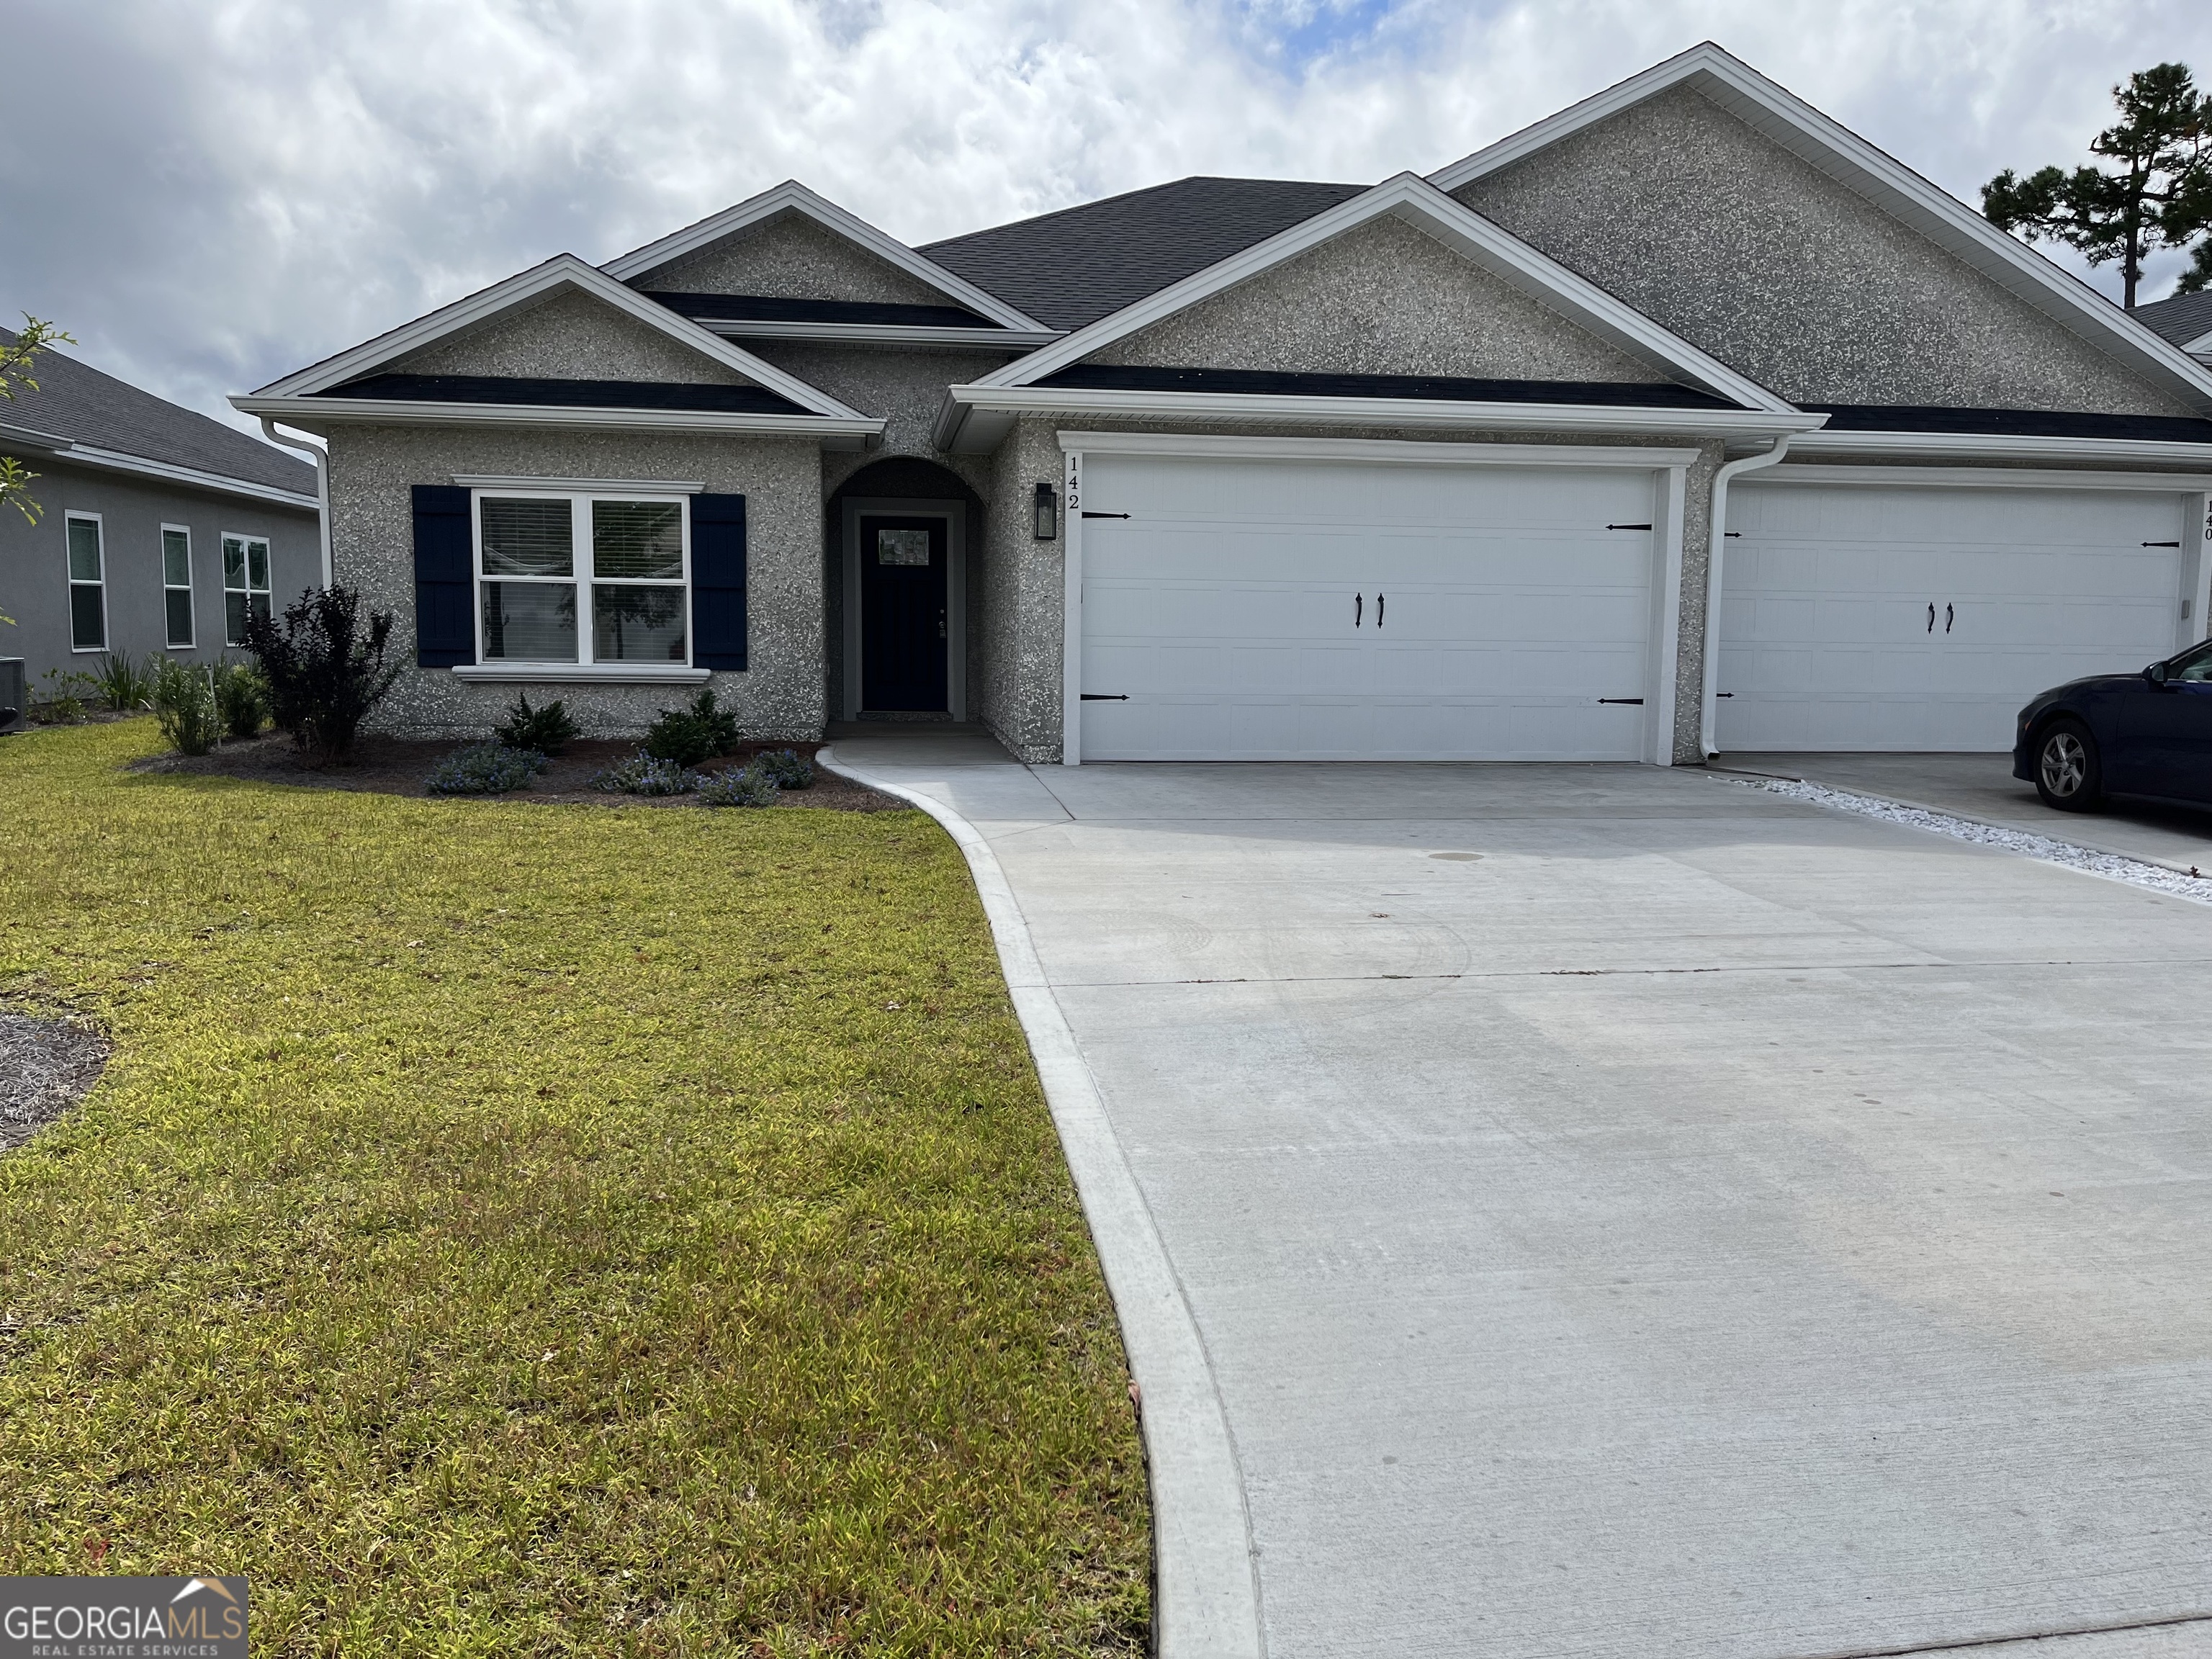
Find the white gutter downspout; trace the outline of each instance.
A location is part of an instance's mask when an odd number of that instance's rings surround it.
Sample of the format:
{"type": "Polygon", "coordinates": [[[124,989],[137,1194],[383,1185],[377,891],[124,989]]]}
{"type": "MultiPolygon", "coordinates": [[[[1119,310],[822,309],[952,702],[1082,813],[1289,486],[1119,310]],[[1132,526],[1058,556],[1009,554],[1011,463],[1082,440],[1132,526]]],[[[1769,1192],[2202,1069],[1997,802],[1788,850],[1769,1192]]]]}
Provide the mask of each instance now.
{"type": "Polygon", "coordinates": [[[1791,441],[1791,434],[1777,437],[1769,450],[1726,463],[1718,469],[1712,483],[1704,651],[1700,749],[1706,760],[1718,753],[1716,737],[1720,624],[1728,486],[1737,475],[1771,466],[1784,459],[1791,441]]]}
{"type": "Polygon", "coordinates": [[[272,416],[262,416],[259,420],[266,437],[273,443],[295,449],[311,457],[317,471],[322,587],[326,591],[333,586],[334,580],[328,459],[325,447],[301,439],[281,434],[272,416]]]}

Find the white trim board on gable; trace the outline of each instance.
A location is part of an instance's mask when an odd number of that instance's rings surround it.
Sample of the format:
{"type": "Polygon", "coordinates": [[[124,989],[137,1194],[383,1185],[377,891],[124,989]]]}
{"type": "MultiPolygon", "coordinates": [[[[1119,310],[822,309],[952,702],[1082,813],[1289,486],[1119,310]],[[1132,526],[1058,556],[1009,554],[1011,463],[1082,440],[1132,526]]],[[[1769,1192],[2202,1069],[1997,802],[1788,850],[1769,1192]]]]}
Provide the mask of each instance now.
{"type": "Polygon", "coordinates": [[[868,416],[639,294],[572,254],[565,253],[352,349],[272,383],[234,405],[252,410],[315,395],[354,380],[441,340],[570,288],[586,294],[799,406],[807,416],[838,421],[867,421],[868,416]]]}
{"type": "Polygon", "coordinates": [[[975,382],[977,387],[1025,387],[1155,322],[1268,271],[1312,248],[1387,213],[1420,230],[1517,290],[1671,379],[1685,379],[1743,409],[1776,414],[1794,412],[1791,405],[1410,173],[1404,173],[1104,318],[975,382]]]}
{"type": "Polygon", "coordinates": [[[1455,191],[1676,86],[1686,85],[1984,275],[2015,297],[2138,374],[2167,386],[2202,412],[2212,416],[2212,372],[2088,287],[1932,183],[1708,40],[1437,171],[1428,181],[1444,192],[1455,191]]]}
{"type": "Polygon", "coordinates": [[[801,214],[869,253],[942,292],[957,302],[1006,329],[1049,334],[1042,325],[793,179],[782,183],[684,228],[607,262],[602,270],[626,284],[722,239],[788,211],[801,214]]]}

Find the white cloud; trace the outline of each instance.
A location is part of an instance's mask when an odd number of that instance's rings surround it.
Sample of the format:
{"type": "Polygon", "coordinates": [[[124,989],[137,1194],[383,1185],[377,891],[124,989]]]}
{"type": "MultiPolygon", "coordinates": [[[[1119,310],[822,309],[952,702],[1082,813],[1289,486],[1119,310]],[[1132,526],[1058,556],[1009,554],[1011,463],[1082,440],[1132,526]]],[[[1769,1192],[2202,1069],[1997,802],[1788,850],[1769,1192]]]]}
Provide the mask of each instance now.
{"type": "Polygon", "coordinates": [[[0,141],[0,305],[62,320],[88,361],[191,405],[224,414],[222,394],[258,384],[564,248],[599,260],[792,175],[914,242],[1197,172],[1362,180],[1436,167],[1703,38],[1713,38],[1966,199],[1999,167],[2075,161],[2108,113],[2112,82],[2162,58],[2212,66],[2212,12],[2185,4],[2005,0],[1802,5],[1600,0],[1480,4],[1308,0],[1180,7],[1160,0],[356,0],[340,7],[290,0],[132,0],[106,5],[21,0],[11,10],[11,107],[0,141]]]}

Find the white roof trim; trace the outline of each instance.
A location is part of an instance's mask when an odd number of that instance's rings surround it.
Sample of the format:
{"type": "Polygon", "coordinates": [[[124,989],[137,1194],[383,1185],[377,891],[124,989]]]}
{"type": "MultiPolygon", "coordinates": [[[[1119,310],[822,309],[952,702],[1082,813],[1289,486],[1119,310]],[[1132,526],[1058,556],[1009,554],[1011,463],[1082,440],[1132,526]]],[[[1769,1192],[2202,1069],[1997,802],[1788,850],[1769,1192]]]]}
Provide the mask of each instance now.
{"type": "Polygon", "coordinates": [[[1378,425],[1396,428],[1694,434],[1703,436],[1764,436],[1810,432],[1826,422],[1827,416],[1788,410],[1692,410],[1525,403],[1464,402],[1410,398],[1091,390],[1060,387],[998,386],[981,382],[949,388],[933,432],[935,447],[957,453],[981,454],[995,447],[1014,420],[1023,412],[1316,424],[1378,425]]]}
{"type": "Polygon", "coordinates": [[[1006,355],[1024,353],[1061,337],[1060,331],[982,329],[944,325],[842,324],[812,321],[696,319],[702,327],[723,337],[781,339],[836,344],[874,344],[933,349],[969,349],[1006,355]]]}
{"type": "Polygon", "coordinates": [[[587,429],[806,436],[847,441],[833,447],[856,447],[883,431],[885,422],[873,417],[601,408],[574,406],[441,403],[431,401],[319,397],[276,397],[252,394],[232,396],[228,401],[245,413],[270,416],[307,430],[331,424],[550,426],[587,429]]]}
{"type": "Polygon", "coordinates": [[[1683,375],[1745,408],[1779,413],[1790,410],[1787,403],[1410,173],[1403,173],[1067,336],[975,384],[982,386],[1028,385],[1176,312],[1259,276],[1293,257],[1387,213],[1413,224],[1526,295],[1663,374],[1683,375]]]}
{"type": "Polygon", "coordinates": [[[6,438],[20,449],[50,455],[58,461],[164,480],[204,490],[315,511],[320,508],[319,496],[202,469],[85,444],[63,436],[9,424],[0,424],[0,438],[6,438]]]}
{"type": "Polygon", "coordinates": [[[2212,444],[2153,440],[2075,438],[2061,436],[1872,431],[1818,431],[1794,440],[1790,453],[1880,456],[1939,459],[2106,462],[2119,464],[2212,463],[2212,444]]]}
{"type": "Polygon", "coordinates": [[[935,263],[794,180],[787,181],[661,239],[607,262],[602,268],[610,276],[628,283],[729,235],[787,211],[800,213],[1006,329],[1048,332],[1035,319],[935,263]]]}
{"type": "Polygon", "coordinates": [[[1945,191],[1711,42],[1705,42],[1431,174],[1431,182],[1449,193],[1677,85],[1685,83],[1991,278],[2021,300],[2075,332],[2134,371],[2174,386],[2198,408],[2212,413],[2212,373],[2091,289],[1945,191]]]}
{"type": "Polygon", "coordinates": [[[1985,467],[1911,466],[1844,464],[1798,464],[1786,462],[1741,478],[1734,488],[1745,489],[1798,485],[1854,485],[2190,493],[2212,490],[2212,471],[2191,473],[1985,467]]]}
{"type": "Polygon", "coordinates": [[[327,390],[415,353],[436,342],[568,287],[584,292],[818,416],[852,419],[866,418],[834,398],[606,276],[573,254],[562,253],[523,272],[271,384],[252,395],[257,398],[289,399],[327,390]]]}
{"type": "Polygon", "coordinates": [[[1576,446],[1514,443],[1176,434],[1155,432],[1061,430],[1057,436],[1061,450],[1091,454],[1164,454],[1206,458],[1286,460],[1355,460],[1396,465],[1505,465],[1647,469],[1692,465],[1700,457],[1698,448],[1618,444],[1576,446]]]}

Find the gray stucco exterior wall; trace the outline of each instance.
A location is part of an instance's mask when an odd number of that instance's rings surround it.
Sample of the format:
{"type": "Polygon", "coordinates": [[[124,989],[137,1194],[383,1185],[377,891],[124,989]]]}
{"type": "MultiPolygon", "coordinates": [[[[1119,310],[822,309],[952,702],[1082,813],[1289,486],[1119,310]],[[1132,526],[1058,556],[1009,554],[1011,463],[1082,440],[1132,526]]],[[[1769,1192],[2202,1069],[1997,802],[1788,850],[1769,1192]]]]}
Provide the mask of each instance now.
{"type": "Polygon", "coordinates": [[[345,427],[332,430],[330,445],[334,561],[340,583],[362,590],[372,607],[395,615],[394,658],[408,665],[392,695],[371,719],[372,729],[427,737],[483,736],[521,689],[537,702],[559,696],[589,735],[638,735],[660,709],[696,694],[693,686],[550,684],[538,685],[467,684],[447,670],[416,667],[411,485],[450,483],[456,474],[702,481],[708,491],[747,496],[749,669],[713,676],[718,699],[737,710],[746,736],[802,740],[819,736],[826,714],[822,672],[823,611],[819,454],[815,440],[496,429],[345,427]]]}
{"type": "Polygon", "coordinates": [[[870,253],[797,211],[786,211],[630,280],[632,285],[645,290],[739,295],[867,302],[944,305],[955,303],[943,290],[870,253]]]}
{"type": "Polygon", "coordinates": [[[985,544],[977,611],[981,643],[970,696],[977,717],[1017,757],[1034,764],[1060,759],[1066,526],[1054,540],[1040,541],[1034,537],[1033,490],[1040,481],[1060,489],[1065,467],[1058,434],[1062,421],[1027,416],[1018,421],[994,453],[994,474],[988,501],[985,544]]]}
{"type": "Polygon", "coordinates": [[[72,649],[65,524],[71,511],[97,514],[101,522],[108,647],[136,657],[165,654],[184,661],[211,662],[227,653],[221,538],[227,532],[267,538],[270,544],[272,603],[277,611],[321,581],[320,528],[314,511],[244,497],[186,489],[36,457],[26,464],[39,475],[29,492],[45,512],[34,526],[11,510],[0,516],[0,613],[14,617],[16,626],[0,625],[0,656],[22,656],[33,696],[45,695],[39,683],[47,672],[88,672],[99,666],[102,653],[72,649]],[[189,531],[194,635],[191,649],[167,647],[161,530],[167,524],[189,531]]]}
{"type": "Polygon", "coordinates": [[[2195,413],[1831,178],[1686,87],[1675,87],[1455,192],[1462,201],[1761,384],[1794,401],[2014,408],[2179,415],[2195,413]]]}
{"type": "Polygon", "coordinates": [[[744,376],[592,295],[571,290],[436,343],[396,364],[393,372],[562,379],[606,380],[725,385],[750,385],[744,376]]]}
{"type": "Polygon", "coordinates": [[[1656,371],[1522,293],[1410,224],[1386,216],[1356,227],[1253,280],[1207,299],[1101,349],[1086,361],[1100,363],[1326,373],[1444,375],[1505,379],[1654,382],[1663,378],[1656,371]]]}

